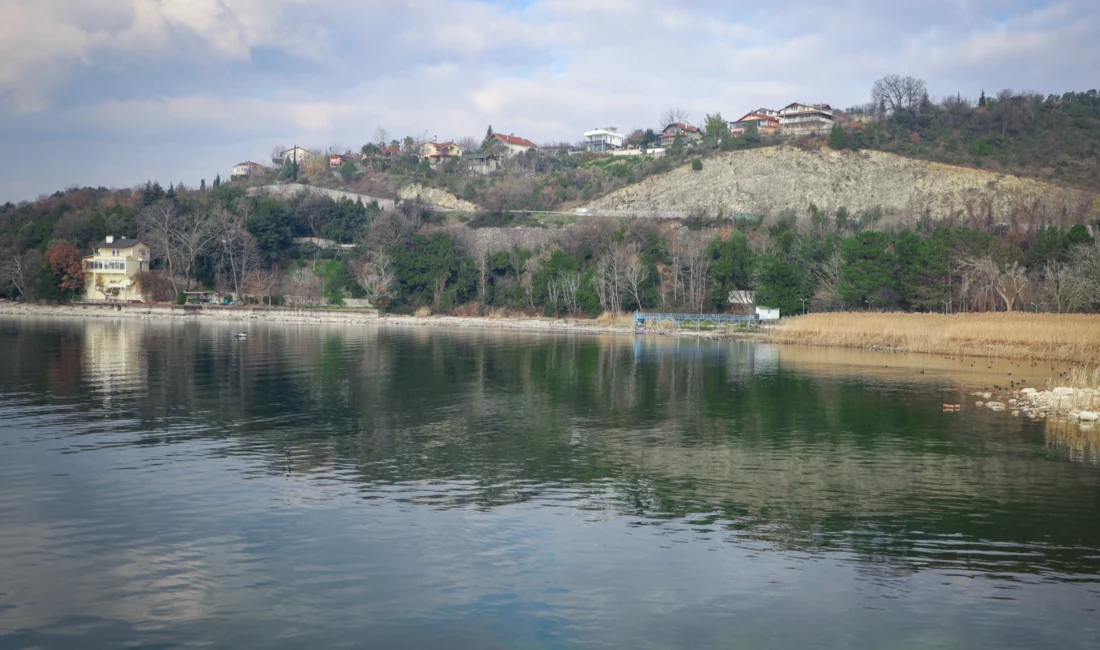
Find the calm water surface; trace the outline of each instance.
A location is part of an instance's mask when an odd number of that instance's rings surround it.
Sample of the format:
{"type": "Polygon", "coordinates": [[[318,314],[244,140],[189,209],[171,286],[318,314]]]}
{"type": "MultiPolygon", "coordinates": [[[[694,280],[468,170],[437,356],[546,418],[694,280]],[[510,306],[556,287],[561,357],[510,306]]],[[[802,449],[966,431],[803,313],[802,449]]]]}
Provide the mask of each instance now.
{"type": "Polygon", "coordinates": [[[787,359],[783,351],[751,344],[313,326],[252,326],[246,342],[232,339],[232,325],[0,319],[0,650],[32,648],[915,648],[1098,648],[1100,637],[1100,467],[1077,436],[1050,436],[1041,423],[974,410],[945,415],[939,407],[958,390],[941,379],[832,373],[787,359]]]}

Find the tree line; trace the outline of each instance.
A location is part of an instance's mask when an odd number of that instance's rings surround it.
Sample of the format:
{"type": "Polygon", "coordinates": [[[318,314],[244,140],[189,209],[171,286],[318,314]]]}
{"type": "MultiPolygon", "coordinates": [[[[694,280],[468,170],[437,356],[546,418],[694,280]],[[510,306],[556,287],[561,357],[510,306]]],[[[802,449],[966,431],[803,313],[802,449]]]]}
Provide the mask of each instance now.
{"type": "Polygon", "coordinates": [[[401,201],[395,209],[304,194],[285,199],[249,194],[231,183],[206,191],[149,184],[136,190],[72,189],[33,203],[0,207],[0,291],[10,299],[59,301],[79,299],[84,285],[79,259],[106,235],[139,236],[153,251],[153,269],[140,279],[148,297],[168,302],[197,287],[217,289],[246,301],[306,304],[339,304],[347,298],[365,298],[386,309],[404,313],[426,307],[439,312],[474,314],[496,309],[554,316],[642,310],[728,311],[731,291],[756,290],[757,303],[791,314],[805,310],[876,309],[918,311],[1095,311],[1100,308],[1100,224],[1003,224],[967,218],[884,225],[880,209],[851,215],[844,207],[831,213],[810,204],[804,214],[787,212],[746,219],[695,217],[687,220],[593,219],[564,228],[512,227],[514,216],[503,212],[449,220],[418,201],[401,201]],[[348,247],[327,248],[327,239],[348,247]]]}

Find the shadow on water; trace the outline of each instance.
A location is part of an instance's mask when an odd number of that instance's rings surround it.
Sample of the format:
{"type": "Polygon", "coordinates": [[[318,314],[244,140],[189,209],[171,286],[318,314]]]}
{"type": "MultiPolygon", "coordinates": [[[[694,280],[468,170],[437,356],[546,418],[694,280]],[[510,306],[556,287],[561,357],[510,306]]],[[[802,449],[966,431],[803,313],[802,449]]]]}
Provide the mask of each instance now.
{"type": "MultiPolygon", "coordinates": [[[[943,413],[939,407],[959,394],[950,381],[819,372],[785,359],[777,348],[746,343],[672,339],[300,326],[253,326],[246,341],[234,340],[228,327],[194,323],[0,321],[0,343],[8,353],[0,367],[0,452],[20,450],[23,473],[0,461],[0,488],[43,491],[34,517],[12,495],[0,500],[0,524],[25,524],[23,555],[40,539],[63,538],[80,517],[102,517],[91,547],[121,545],[115,534],[173,547],[172,568],[191,563],[202,574],[209,559],[190,556],[187,545],[216,502],[245,529],[263,529],[266,538],[209,530],[204,542],[220,549],[220,579],[255,587],[248,566],[257,557],[280,557],[302,541],[276,513],[291,511],[308,526],[337,526],[334,541],[371,522],[370,540],[420,546],[444,567],[463,563],[449,553],[495,552],[494,573],[510,563],[537,572],[514,546],[528,544],[554,556],[553,545],[529,541],[556,529],[543,518],[565,514],[580,527],[611,531],[633,562],[650,561],[629,539],[738,551],[739,571],[766,564],[759,554],[852,567],[862,580],[904,591],[923,573],[1009,584],[1008,598],[1029,585],[1088,584],[1094,609],[1100,562],[1100,470],[1071,445],[1047,442],[1043,424],[982,412],[943,413]],[[406,536],[407,525],[440,526],[456,517],[479,538],[456,534],[453,547],[406,536]],[[116,499],[109,526],[100,500],[87,513],[48,495],[78,484],[91,496],[116,499]],[[125,472],[140,472],[165,505],[151,516],[150,496],[120,491],[125,472]],[[43,477],[56,458],[68,458],[58,487],[43,477]],[[491,545],[506,530],[520,537],[491,545]]],[[[512,625],[541,627],[560,614],[569,633],[549,634],[556,641],[594,636],[572,609],[554,615],[554,597],[544,596],[547,613],[522,615],[498,603],[478,603],[512,625]]],[[[187,594],[211,576],[190,575],[171,599],[154,587],[168,610],[188,609],[198,621],[215,615],[187,594]]],[[[128,638],[123,621],[157,619],[155,607],[102,618],[104,634],[128,638]]],[[[0,637],[0,648],[32,646],[49,629],[22,625],[18,636],[0,637]]],[[[133,543],[126,563],[163,567],[168,561],[133,543]]],[[[371,638],[393,642],[410,632],[397,624],[371,638]]],[[[460,646],[493,645],[481,628],[460,646]]],[[[576,607],[600,609],[595,591],[576,607]]],[[[386,581],[386,569],[372,564],[371,579],[386,581]]],[[[0,592],[0,635],[9,598],[0,592]]],[[[508,633],[537,639],[538,628],[508,633]]],[[[468,589],[458,578],[439,589],[468,589]]],[[[310,602],[294,605],[307,616],[310,602]]]]}

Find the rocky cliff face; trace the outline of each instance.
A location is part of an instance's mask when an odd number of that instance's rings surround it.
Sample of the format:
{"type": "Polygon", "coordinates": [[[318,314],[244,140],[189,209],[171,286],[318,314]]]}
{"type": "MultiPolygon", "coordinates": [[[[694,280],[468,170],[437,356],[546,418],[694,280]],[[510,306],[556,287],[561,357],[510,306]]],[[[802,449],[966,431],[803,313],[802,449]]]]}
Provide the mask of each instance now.
{"type": "Polygon", "coordinates": [[[769,148],[721,154],[705,159],[702,171],[694,171],[687,165],[614,192],[585,206],[595,212],[614,214],[765,214],[790,209],[804,215],[810,203],[833,212],[842,206],[854,213],[879,206],[889,215],[915,217],[929,213],[934,219],[971,214],[1003,221],[1013,214],[1044,214],[1055,220],[1100,217],[1100,196],[1019,177],[910,159],[878,151],[806,151],[788,146],[769,148]]]}
{"type": "Polygon", "coordinates": [[[398,189],[398,199],[405,200],[418,198],[422,201],[437,209],[471,212],[479,210],[475,204],[458,198],[452,194],[443,190],[419,185],[409,185],[398,189]]]}

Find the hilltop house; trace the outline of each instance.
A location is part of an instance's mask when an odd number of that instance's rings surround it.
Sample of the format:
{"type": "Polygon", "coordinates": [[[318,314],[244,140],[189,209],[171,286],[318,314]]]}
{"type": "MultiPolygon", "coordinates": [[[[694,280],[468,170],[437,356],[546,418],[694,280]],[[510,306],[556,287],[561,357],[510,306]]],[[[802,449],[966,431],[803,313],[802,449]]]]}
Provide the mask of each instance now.
{"type": "Polygon", "coordinates": [[[301,147],[296,147],[280,152],[278,160],[272,161],[281,165],[288,161],[295,162],[300,165],[314,155],[309,151],[301,147]]]}
{"type": "Polygon", "coordinates": [[[256,173],[260,173],[264,170],[264,166],[258,163],[248,161],[244,161],[234,166],[231,174],[231,178],[236,179],[249,177],[256,173]]]}
{"type": "Polygon", "coordinates": [[[779,125],[780,133],[784,135],[798,135],[826,133],[833,127],[834,117],[831,107],[827,104],[812,104],[792,103],[779,111],[779,125]]]}
{"type": "Polygon", "coordinates": [[[617,127],[612,127],[599,128],[584,132],[586,151],[593,153],[606,153],[613,150],[622,149],[624,142],[624,135],[618,131],[617,127]]]}
{"type": "Polygon", "coordinates": [[[760,135],[774,135],[779,129],[780,123],[777,111],[770,111],[766,109],[759,109],[759,110],[751,112],[742,117],[738,120],[730,123],[730,133],[735,136],[739,136],[745,133],[751,125],[755,125],[760,135]],[[774,113],[770,116],[768,113],[774,113]]]}
{"type": "Polygon", "coordinates": [[[112,236],[107,236],[104,243],[95,245],[93,255],[83,258],[83,267],[85,275],[85,299],[90,301],[103,300],[142,301],[141,288],[134,277],[138,274],[149,270],[150,256],[149,247],[135,239],[116,239],[112,236]]]}
{"type": "Polygon", "coordinates": [[[685,143],[702,140],[703,134],[697,126],[677,122],[667,125],[657,137],[658,145],[662,147],[666,147],[672,145],[678,137],[681,138],[681,142],[685,143]]]}
{"type": "Polygon", "coordinates": [[[354,162],[356,158],[350,154],[334,154],[329,157],[329,165],[331,169],[338,169],[348,162],[354,162]]]}
{"type": "Polygon", "coordinates": [[[506,135],[498,133],[494,133],[489,139],[488,150],[505,158],[537,149],[537,145],[532,141],[512,135],[506,135]]]}
{"type": "Polygon", "coordinates": [[[464,151],[460,146],[453,142],[444,142],[440,143],[432,142],[426,142],[420,146],[420,160],[427,160],[434,165],[443,164],[453,159],[463,157],[464,151]]]}

